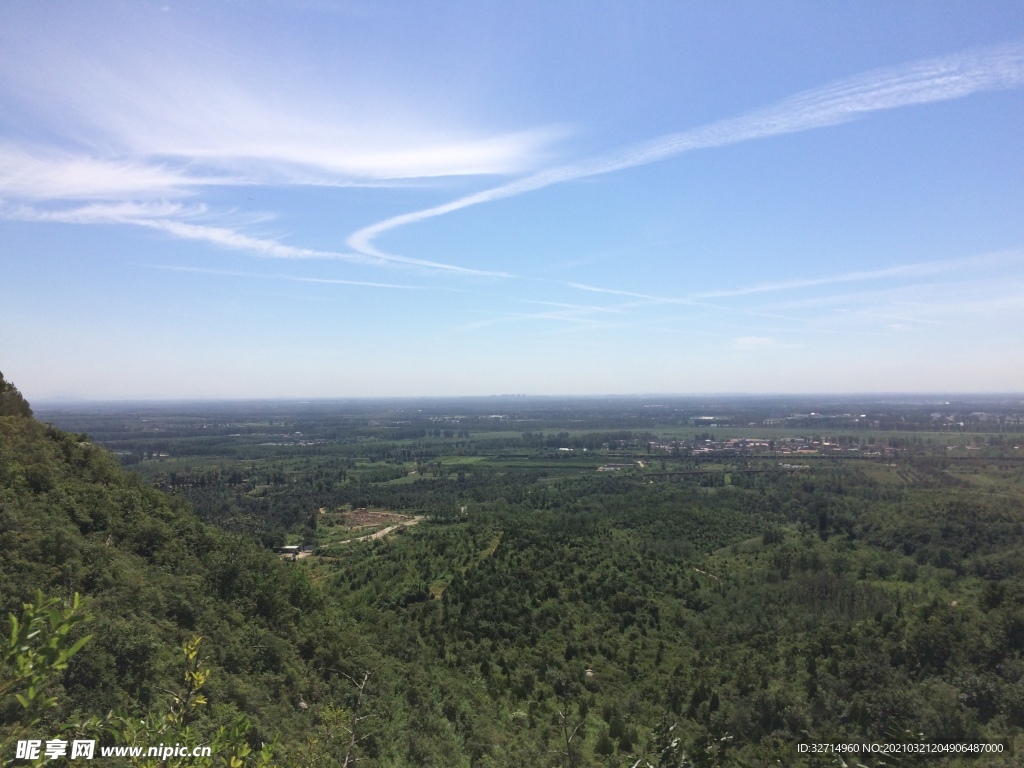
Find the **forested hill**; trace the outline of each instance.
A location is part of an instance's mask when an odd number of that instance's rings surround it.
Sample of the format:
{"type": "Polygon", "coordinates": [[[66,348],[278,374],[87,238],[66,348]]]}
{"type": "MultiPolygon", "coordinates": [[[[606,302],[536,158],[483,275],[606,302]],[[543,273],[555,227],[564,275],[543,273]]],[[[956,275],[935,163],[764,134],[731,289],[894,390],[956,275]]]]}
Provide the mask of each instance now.
{"type": "Polygon", "coordinates": [[[32,417],[32,411],[28,403],[15,386],[4,379],[2,373],[0,373],[0,416],[17,416],[32,417]]]}
{"type": "MultiPolygon", "coordinates": [[[[182,689],[182,642],[197,635],[204,636],[204,654],[214,670],[204,690],[211,703],[199,712],[198,731],[231,721],[237,712],[247,712],[254,726],[246,737],[255,744],[285,732],[300,741],[309,717],[298,704],[328,692],[311,669],[342,665],[342,660],[315,658],[318,596],[303,569],[290,569],[252,543],[221,533],[198,520],[183,501],[146,486],[135,476],[124,474],[110,454],[85,439],[37,422],[18,391],[0,378],[0,612],[21,614],[21,604],[32,601],[36,591],[67,598],[81,592],[94,619],[81,629],[93,638],[73,659],[54,692],[60,704],[47,714],[52,726],[79,717],[100,716],[113,709],[141,715],[169,698],[166,691],[182,689]]],[[[0,703],[0,736],[16,724],[20,715],[12,697],[0,703]]],[[[35,728],[41,735],[52,731],[44,723],[35,728]]]]}

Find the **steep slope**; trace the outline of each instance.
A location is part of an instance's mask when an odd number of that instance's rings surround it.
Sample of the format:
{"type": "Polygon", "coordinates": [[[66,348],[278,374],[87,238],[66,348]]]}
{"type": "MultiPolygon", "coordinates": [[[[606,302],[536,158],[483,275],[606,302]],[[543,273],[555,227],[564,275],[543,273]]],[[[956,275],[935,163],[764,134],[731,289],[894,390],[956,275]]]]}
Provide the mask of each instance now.
{"type": "Polygon", "coordinates": [[[31,417],[32,413],[31,409],[26,401],[18,390],[13,384],[6,382],[1,372],[0,375],[0,416],[18,416],[31,417]]]}
{"type": "MultiPolygon", "coordinates": [[[[15,612],[39,590],[57,596],[85,595],[94,618],[87,629],[94,637],[63,675],[61,705],[53,713],[54,719],[102,714],[113,708],[142,714],[181,683],[181,642],[202,634],[214,673],[206,689],[210,702],[204,714],[209,723],[226,722],[236,711],[246,712],[255,724],[249,739],[270,741],[277,732],[301,736],[309,719],[299,702],[317,700],[318,678],[298,649],[313,659],[324,615],[312,616],[321,599],[303,570],[287,566],[253,544],[212,529],[197,519],[183,501],[143,485],[136,477],[124,474],[110,455],[81,436],[67,434],[33,419],[28,405],[13,386],[0,380],[0,612],[15,612]]],[[[17,717],[16,707],[0,711],[0,726],[17,717]]]]}

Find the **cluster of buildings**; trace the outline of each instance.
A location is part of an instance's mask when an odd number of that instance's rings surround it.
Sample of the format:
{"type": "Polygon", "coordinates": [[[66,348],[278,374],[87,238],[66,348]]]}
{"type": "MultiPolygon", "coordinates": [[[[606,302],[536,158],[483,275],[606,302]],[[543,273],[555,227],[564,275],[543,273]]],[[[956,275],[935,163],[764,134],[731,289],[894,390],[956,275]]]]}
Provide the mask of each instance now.
{"type": "Polygon", "coordinates": [[[718,439],[707,437],[682,441],[650,441],[648,445],[652,453],[660,452],[675,455],[798,455],[884,456],[895,453],[895,449],[851,440],[833,440],[816,437],[751,438],[725,437],[718,439]]]}

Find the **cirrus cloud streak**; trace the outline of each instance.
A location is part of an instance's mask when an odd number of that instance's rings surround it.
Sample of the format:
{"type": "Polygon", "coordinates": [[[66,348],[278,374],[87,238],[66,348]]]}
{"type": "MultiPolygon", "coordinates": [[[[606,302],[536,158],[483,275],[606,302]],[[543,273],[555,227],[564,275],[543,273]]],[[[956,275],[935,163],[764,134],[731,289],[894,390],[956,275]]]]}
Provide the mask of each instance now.
{"type": "Polygon", "coordinates": [[[879,111],[960,98],[983,91],[1011,88],[1024,84],[1024,44],[1018,42],[871,71],[812,90],[802,92],[766,108],[684,132],[670,134],[608,154],[577,163],[561,165],[439,205],[386,219],[352,233],[347,242],[355,251],[380,257],[383,253],[372,242],[387,231],[480,204],[500,200],[561,183],[641,166],[693,151],[837,125],[879,111]]]}
{"type": "Polygon", "coordinates": [[[385,255],[378,256],[356,253],[314,249],[287,245],[272,239],[250,236],[227,227],[193,223],[182,218],[206,215],[206,206],[186,206],[173,202],[92,204],[70,209],[46,210],[24,205],[6,205],[0,200],[0,218],[44,223],[99,224],[116,224],[131,225],[161,231],[182,239],[205,242],[222,247],[251,253],[264,258],[283,259],[313,259],[346,261],[359,264],[379,265],[398,265],[480,277],[510,277],[507,273],[471,269],[455,265],[409,257],[385,255]]]}

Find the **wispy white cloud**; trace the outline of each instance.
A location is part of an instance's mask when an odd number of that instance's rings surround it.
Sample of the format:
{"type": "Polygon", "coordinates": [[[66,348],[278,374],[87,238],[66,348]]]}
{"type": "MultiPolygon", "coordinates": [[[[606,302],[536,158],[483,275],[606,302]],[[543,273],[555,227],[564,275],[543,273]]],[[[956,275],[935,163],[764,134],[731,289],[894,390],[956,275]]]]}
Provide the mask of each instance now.
{"type": "MultiPolygon", "coordinates": [[[[72,6],[54,14],[28,3],[10,10],[0,63],[0,130],[0,199],[46,204],[77,201],[160,200],[195,196],[211,186],[297,185],[394,186],[453,176],[526,173],[549,161],[549,146],[567,132],[561,126],[490,127],[439,77],[416,82],[380,75],[381,61],[331,55],[329,60],[285,34],[270,40],[225,26],[216,10],[196,8],[187,13],[162,13],[146,4],[85,9],[72,6]]],[[[277,257],[314,257],[307,249],[289,249],[239,239],[227,233],[135,220],[126,223],[163,227],[171,235],[215,241],[277,257]]],[[[422,260],[369,259],[361,253],[362,263],[415,263],[422,260]]],[[[418,266],[448,269],[423,260],[418,266]]]]}
{"type": "Polygon", "coordinates": [[[338,285],[348,285],[364,287],[409,290],[426,290],[421,286],[330,278],[307,277],[283,274],[272,274],[227,270],[168,265],[149,265],[151,269],[209,275],[278,280],[293,282],[338,285]]]}
{"type": "Polygon", "coordinates": [[[402,180],[461,175],[501,174],[521,170],[525,158],[533,156],[550,137],[547,132],[539,131],[476,139],[405,143],[398,142],[392,147],[326,146],[324,142],[298,135],[265,138],[249,144],[224,137],[207,147],[183,146],[171,150],[154,146],[151,152],[123,148],[109,154],[93,149],[66,150],[52,147],[0,145],[0,196],[30,200],[86,200],[191,196],[204,187],[272,185],[374,186],[402,180]]]}
{"type": "Polygon", "coordinates": [[[703,291],[689,294],[684,298],[694,301],[705,299],[738,297],[756,294],[782,292],[846,283],[865,282],[898,278],[918,278],[952,272],[1024,262],[1024,251],[1005,251],[956,259],[920,262],[873,270],[856,271],[821,277],[805,278],[724,289],[703,291]]]}
{"type": "Polygon", "coordinates": [[[227,228],[195,224],[169,219],[139,219],[130,223],[167,232],[180,238],[198,240],[271,258],[284,259],[322,259],[347,261],[357,263],[386,264],[399,265],[481,277],[509,277],[507,273],[479,270],[434,261],[382,254],[378,256],[304,248],[283,244],[273,240],[249,236],[227,228]]]}
{"type": "Polygon", "coordinates": [[[1019,280],[970,280],[956,282],[919,284],[897,288],[833,297],[833,301],[806,308],[807,315],[815,317],[819,328],[847,327],[862,330],[875,326],[899,325],[903,329],[913,329],[935,334],[941,328],[943,333],[952,333],[965,327],[975,327],[987,338],[998,335],[1019,336],[1018,328],[1024,327],[1024,287],[1019,280]]]}
{"type": "Polygon", "coordinates": [[[617,289],[604,288],[583,283],[575,283],[571,282],[563,284],[569,287],[588,292],[633,298],[656,303],[687,304],[695,303],[684,298],[674,297],[664,297],[643,293],[617,289]]]}
{"type": "MultiPolygon", "coordinates": [[[[801,289],[860,282],[868,282],[898,278],[919,278],[954,272],[1018,265],[1024,262],[1024,251],[1010,250],[961,258],[919,262],[873,270],[856,271],[818,277],[813,277],[727,288],[699,291],[677,297],[656,295],[626,290],[601,287],[583,283],[568,282],[560,284],[582,291],[637,299],[654,304],[676,304],[709,307],[719,306],[707,302],[708,299],[723,299],[761,294],[791,292],[801,289]]],[[[802,300],[773,305],[780,308],[803,306],[802,300]]],[[[819,296],[807,301],[814,303],[830,302],[832,298],[819,296]]]]}
{"type": "Polygon", "coordinates": [[[549,306],[563,309],[570,312],[595,313],[625,314],[626,310],[619,308],[589,305],[582,305],[569,303],[531,299],[516,299],[520,302],[545,306],[549,306]]]}
{"type": "Polygon", "coordinates": [[[0,199],[0,218],[4,219],[45,223],[95,224],[126,223],[165,217],[196,216],[205,214],[207,209],[204,205],[186,205],[180,202],[168,201],[137,202],[133,201],[92,203],[71,208],[60,208],[50,209],[21,204],[12,204],[0,199]]]}
{"type": "Polygon", "coordinates": [[[1024,43],[971,50],[950,56],[923,60],[896,67],[875,70],[819,88],[800,93],[764,109],[680,133],[675,133],[582,162],[553,167],[511,182],[456,199],[444,204],[392,217],[355,232],[348,239],[349,246],[360,252],[377,256],[384,255],[372,242],[385,232],[469,207],[522,194],[556,184],[640,166],[692,151],[841,124],[874,112],[965,97],[977,92],[1018,87],[1024,83],[1024,43]]]}
{"type": "Polygon", "coordinates": [[[810,312],[821,323],[834,322],[847,323],[851,320],[890,319],[923,324],[944,324],[964,315],[984,315],[1003,320],[1006,327],[1016,327],[1009,319],[1010,314],[1024,309],[1024,285],[1019,276],[983,277],[940,281],[919,282],[906,285],[882,287],[861,291],[827,295],[773,303],[768,306],[795,312],[810,312]]]}
{"type": "Polygon", "coordinates": [[[30,148],[16,145],[0,144],[0,197],[34,200],[96,200],[176,197],[191,194],[197,187],[215,184],[245,183],[242,178],[223,176],[203,176],[163,163],[141,159],[105,158],[50,148],[30,148]]]}
{"type": "MultiPolygon", "coordinates": [[[[1020,285],[1019,268],[1024,262],[1024,251],[1012,250],[961,258],[912,263],[886,268],[695,292],[682,296],[667,296],[579,283],[559,283],[574,290],[623,299],[614,305],[615,310],[631,316],[626,325],[669,332],[694,326],[743,329],[748,331],[739,338],[756,338],[769,331],[778,334],[858,334],[908,330],[948,325],[966,317],[998,317],[1007,322],[1024,308],[1024,286],[1020,285]],[[827,292],[825,287],[865,283],[863,291],[827,292]],[[742,303],[728,301],[733,297],[745,299],[742,303]],[[815,288],[810,297],[803,289],[815,288]]],[[[752,348],[753,342],[742,342],[741,347],[752,348]]]]}
{"type": "Polygon", "coordinates": [[[4,40],[10,54],[0,59],[0,98],[28,130],[20,132],[35,143],[31,150],[0,147],[0,194],[36,199],[68,199],[171,195],[214,183],[350,185],[453,176],[526,173],[546,160],[551,143],[566,134],[563,126],[492,130],[451,117],[461,111],[429,106],[431,99],[411,96],[403,83],[370,85],[360,66],[348,72],[312,66],[309,51],[281,51],[288,59],[269,61],[265,44],[257,49],[249,42],[206,39],[200,29],[175,26],[171,18],[139,24],[130,11],[119,15],[132,28],[107,41],[112,30],[74,9],[40,33],[40,17],[4,40]]]}
{"type": "Polygon", "coordinates": [[[246,252],[265,258],[298,260],[305,259],[335,260],[374,265],[388,264],[482,277],[510,277],[507,273],[479,270],[434,261],[389,255],[375,256],[359,253],[330,251],[292,246],[270,239],[251,236],[227,227],[198,224],[182,219],[189,216],[208,215],[205,206],[187,206],[172,202],[148,203],[94,203],[70,209],[42,209],[25,205],[9,205],[0,200],[0,218],[15,220],[57,223],[92,224],[126,224],[165,232],[179,238],[205,242],[222,247],[246,252]]]}
{"type": "MultiPolygon", "coordinates": [[[[838,124],[881,110],[957,98],[981,91],[1024,84],[1024,44],[1014,43],[870,72],[797,95],[760,110],[684,132],[672,134],[577,163],[556,166],[438,206],[386,219],[349,236],[347,251],[306,248],[243,232],[237,227],[212,224],[213,214],[200,206],[180,206],[165,200],[186,197],[207,186],[229,184],[378,184],[403,179],[459,175],[527,173],[545,159],[551,143],[566,133],[559,127],[489,133],[432,121],[400,111],[379,93],[375,109],[358,111],[347,100],[353,92],[277,80],[263,69],[254,77],[239,70],[253,61],[212,53],[213,47],[188,47],[197,56],[156,56],[141,48],[117,61],[98,61],[83,44],[51,65],[23,45],[27,64],[0,64],[0,87],[17,80],[16,99],[46,127],[52,146],[0,143],[0,198],[36,201],[50,208],[0,205],[0,217],[87,224],[124,223],[274,259],[330,259],[359,264],[396,265],[474,276],[511,277],[507,272],[482,270],[388,253],[376,248],[375,238],[393,228],[559,183],[631,168],[697,150],[838,124]],[[98,203],[58,210],[52,204],[70,200],[147,201],[98,203]]],[[[578,284],[573,288],[654,303],[708,305],[705,300],[888,277],[911,276],[914,266],[665,297],[578,284]]],[[[168,42],[166,50],[173,53],[181,40],[168,42]]]]}
{"type": "Polygon", "coordinates": [[[746,307],[738,308],[717,304],[691,297],[677,297],[661,296],[617,289],[609,289],[581,283],[562,283],[568,287],[594,293],[626,297],[636,299],[636,301],[620,304],[619,308],[623,310],[665,305],[680,305],[686,307],[711,310],[717,312],[737,313],[762,318],[768,318],[793,322],[804,322],[799,318],[781,315],[776,312],[768,312],[746,307]]]}

